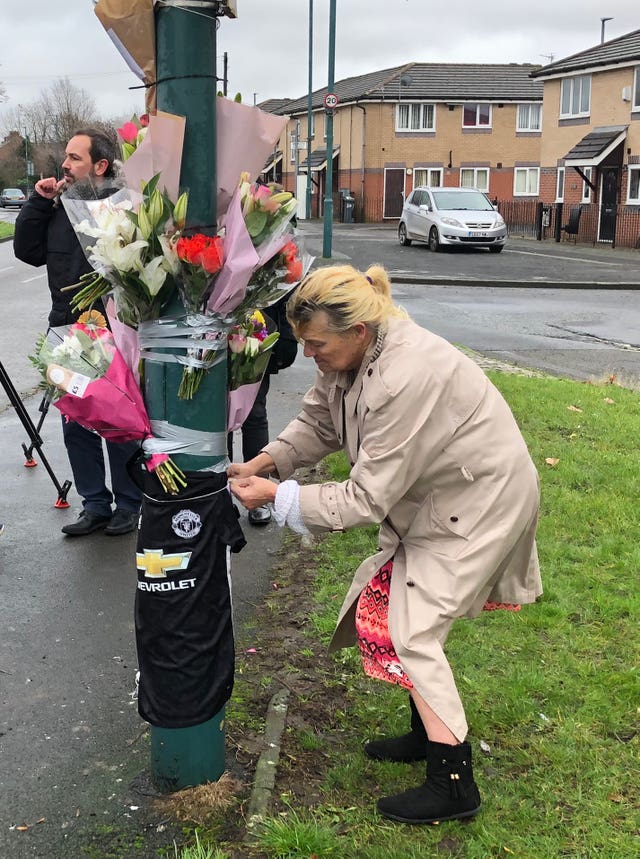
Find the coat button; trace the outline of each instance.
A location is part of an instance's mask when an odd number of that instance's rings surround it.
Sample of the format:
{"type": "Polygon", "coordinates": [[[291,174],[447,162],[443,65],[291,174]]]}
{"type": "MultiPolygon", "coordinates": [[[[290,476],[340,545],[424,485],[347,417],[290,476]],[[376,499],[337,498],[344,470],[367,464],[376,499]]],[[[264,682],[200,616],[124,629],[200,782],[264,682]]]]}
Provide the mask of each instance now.
{"type": "Polygon", "coordinates": [[[371,368],[370,367],[367,371],[367,375],[370,376],[372,376],[373,372],[373,369],[371,368]]]}
{"type": "Polygon", "coordinates": [[[406,583],[408,588],[409,587],[414,587],[415,585],[415,583],[413,581],[409,580],[406,583]]]}
{"type": "Polygon", "coordinates": [[[451,522],[458,522],[459,520],[457,516],[451,516],[450,519],[451,522]]]}

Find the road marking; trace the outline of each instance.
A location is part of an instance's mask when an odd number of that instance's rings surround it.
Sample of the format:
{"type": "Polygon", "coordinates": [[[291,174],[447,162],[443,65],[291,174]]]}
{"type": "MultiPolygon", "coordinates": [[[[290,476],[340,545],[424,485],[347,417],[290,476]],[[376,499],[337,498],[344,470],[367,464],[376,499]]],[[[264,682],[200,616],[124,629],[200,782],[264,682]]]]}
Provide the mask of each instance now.
{"type": "Polygon", "coordinates": [[[45,272],[32,277],[22,280],[21,283],[27,283],[43,278],[47,276],[47,272],[45,272]]]}
{"type": "Polygon", "coordinates": [[[0,273],[2,273],[8,271],[9,271],[15,268],[15,266],[7,266],[9,267],[0,268],[0,273]]]}
{"type": "Polygon", "coordinates": [[[507,248],[505,248],[507,253],[512,253],[526,255],[541,256],[546,258],[557,259],[568,261],[576,261],[608,266],[620,266],[625,265],[625,262],[619,262],[600,261],[591,259],[577,258],[559,255],[554,255],[549,253],[529,252],[507,248]]]}

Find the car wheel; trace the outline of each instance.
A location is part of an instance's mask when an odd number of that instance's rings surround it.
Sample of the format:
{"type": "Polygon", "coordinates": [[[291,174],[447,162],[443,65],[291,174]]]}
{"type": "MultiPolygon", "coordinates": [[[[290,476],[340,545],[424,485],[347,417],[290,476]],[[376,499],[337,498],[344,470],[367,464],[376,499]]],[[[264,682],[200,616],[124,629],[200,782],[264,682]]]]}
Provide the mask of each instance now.
{"type": "Polygon", "coordinates": [[[437,229],[434,225],[431,229],[429,233],[429,238],[428,242],[429,250],[433,252],[439,252],[441,248],[437,229]]]}
{"type": "Polygon", "coordinates": [[[491,253],[498,253],[502,252],[504,246],[502,245],[493,245],[495,246],[490,246],[489,249],[491,253]]]}
{"type": "Polygon", "coordinates": [[[405,246],[410,246],[413,242],[407,236],[406,227],[404,223],[400,223],[398,230],[398,237],[400,245],[405,246]]]}

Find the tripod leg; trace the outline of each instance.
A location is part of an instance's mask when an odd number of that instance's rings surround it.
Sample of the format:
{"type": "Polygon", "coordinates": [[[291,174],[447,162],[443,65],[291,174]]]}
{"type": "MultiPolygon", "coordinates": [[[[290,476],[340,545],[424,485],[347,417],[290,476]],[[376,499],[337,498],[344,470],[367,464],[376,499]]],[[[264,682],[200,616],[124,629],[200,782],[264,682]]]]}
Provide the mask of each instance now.
{"type": "MultiPolygon", "coordinates": [[[[50,403],[49,398],[45,395],[42,399],[39,406],[40,417],[36,426],[36,433],[39,435],[41,429],[49,409],[50,403]]],[[[24,443],[22,446],[25,456],[24,467],[35,467],[38,463],[33,457],[33,450],[35,446],[33,442],[27,447],[24,443]]]]}
{"type": "MultiPolygon", "coordinates": [[[[36,448],[47,471],[58,492],[58,497],[54,506],[58,508],[65,508],[69,506],[66,496],[71,486],[70,480],[61,485],[42,451],[43,440],[26,409],[2,362],[0,362],[0,382],[31,441],[31,449],[36,448]]],[[[43,414],[39,425],[40,427],[44,418],[43,414]]],[[[23,450],[27,451],[23,444],[23,450]]]]}

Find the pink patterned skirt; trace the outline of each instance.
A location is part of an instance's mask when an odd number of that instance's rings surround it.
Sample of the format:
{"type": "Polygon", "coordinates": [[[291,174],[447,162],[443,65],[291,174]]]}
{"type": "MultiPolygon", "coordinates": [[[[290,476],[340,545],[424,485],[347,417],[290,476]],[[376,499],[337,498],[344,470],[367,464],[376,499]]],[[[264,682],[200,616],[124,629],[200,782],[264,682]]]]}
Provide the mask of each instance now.
{"type": "MultiPolygon", "coordinates": [[[[388,616],[390,587],[393,568],[392,558],[378,570],[360,594],[356,608],[355,620],[356,634],[365,673],[371,677],[392,683],[407,689],[413,689],[413,684],[401,665],[390,638],[388,627],[388,616]]],[[[483,610],[491,611],[501,609],[512,611],[520,611],[520,606],[515,604],[487,602],[483,610]]]]}

